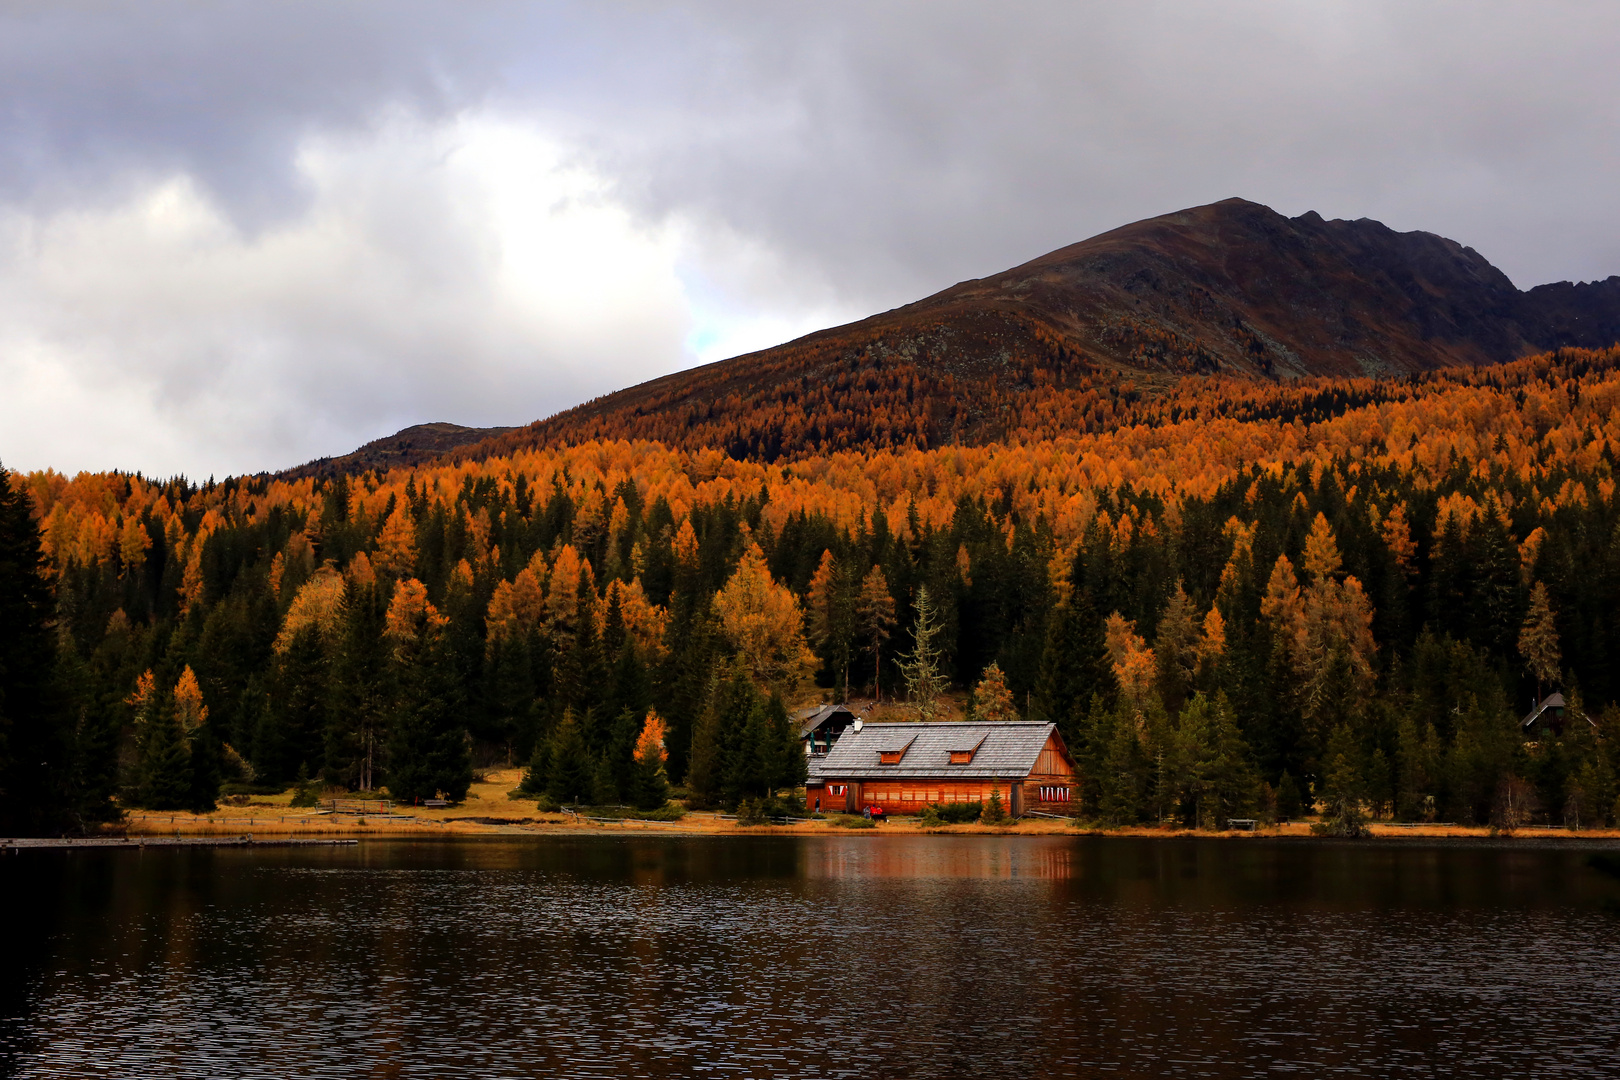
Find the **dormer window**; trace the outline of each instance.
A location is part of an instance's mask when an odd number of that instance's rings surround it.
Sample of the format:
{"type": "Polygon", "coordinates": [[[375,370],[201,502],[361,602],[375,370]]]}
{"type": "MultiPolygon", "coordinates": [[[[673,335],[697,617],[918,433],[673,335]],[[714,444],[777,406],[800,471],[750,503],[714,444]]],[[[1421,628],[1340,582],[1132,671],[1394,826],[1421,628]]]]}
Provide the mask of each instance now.
{"type": "Polygon", "coordinates": [[[915,740],[915,735],[899,746],[887,748],[877,749],[879,765],[898,765],[911,745],[915,740]]]}
{"type": "Polygon", "coordinates": [[[982,745],[988,735],[981,735],[978,741],[967,747],[954,748],[949,750],[949,762],[954,765],[967,764],[972,762],[977,751],[982,745]]]}

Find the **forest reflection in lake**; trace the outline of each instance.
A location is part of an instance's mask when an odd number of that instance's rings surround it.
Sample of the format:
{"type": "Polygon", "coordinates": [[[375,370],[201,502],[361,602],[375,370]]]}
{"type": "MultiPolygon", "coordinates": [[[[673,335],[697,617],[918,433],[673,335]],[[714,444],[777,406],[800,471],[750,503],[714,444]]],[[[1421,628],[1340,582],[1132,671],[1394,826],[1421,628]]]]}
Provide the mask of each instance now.
{"type": "Polygon", "coordinates": [[[442,843],[373,841],[352,848],[25,853],[0,860],[0,883],[19,915],[0,1007],[0,1074],[30,1076],[993,1076],[1489,1075],[1593,1075],[1613,1070],[1620,1033],[1620,890],[1584,865],[1590,847],[1565,844],[1329,844],[1253,841],[861,836],[857,837],[551,838],[442,843]]]}

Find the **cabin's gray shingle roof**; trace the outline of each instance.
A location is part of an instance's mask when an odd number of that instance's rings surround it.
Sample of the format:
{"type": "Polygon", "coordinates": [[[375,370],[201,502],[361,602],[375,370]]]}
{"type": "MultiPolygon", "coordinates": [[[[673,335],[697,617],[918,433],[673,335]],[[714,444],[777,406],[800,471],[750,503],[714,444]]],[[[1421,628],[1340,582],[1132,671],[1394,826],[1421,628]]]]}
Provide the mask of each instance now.
{"type": "Polygon", "coordinates": [[[1544,713],[1550,710],[1563,710],[1566,706],[1566,702],[1561,693],[1554,692],[1543,700],[1526,716],[1521,721],[1521,727],[1528,727],[1532,724],[1544,713]]]}
{"type": "Polygon", "coordinates": [[[1030,774],[1056,725],[1049,723],[1020,721],[987,723],[954,722],[866,724],[861,731],[848,730],[826,755],[821,757],[815,773],[820,780],[869,780],[893,778],[1022,778],[1030,774]],[[898,765],[880,765],[878,752],[904,749],[910,743],[898,765]],[[978,747],[970,764],[950,764],[950,751],[966,750],[978,747]]]}
{"type": "Polygon", "coordinates": [[[797,718],[800,724],[800,738],[804,739],[827,722],[837,717],[841,714],[849,720],[854,720],[854,714],[843,704],[829,704],[817,708],[804,710],[798,714],[797,718]]]}

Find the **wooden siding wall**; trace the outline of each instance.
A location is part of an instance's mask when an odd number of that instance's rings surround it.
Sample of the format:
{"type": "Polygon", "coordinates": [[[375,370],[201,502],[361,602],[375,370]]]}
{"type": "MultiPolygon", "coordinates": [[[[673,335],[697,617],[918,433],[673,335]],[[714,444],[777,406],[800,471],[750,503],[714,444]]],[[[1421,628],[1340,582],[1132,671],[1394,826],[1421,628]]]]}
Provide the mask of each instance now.
{"type": "Polygon", "coordinates": [[[806,784],[806,808],[813,812],[818,810],[816,799],[820,800],[819,813],[843,813],[858,809],[853,806],[851,795],[858,785],[846,782],[806,784]]]}
{"type": "Polygon", "coordinates": [[[1031,773],[1032,778],[1036,776],[1047,778],[1067,777],[1072,778],[1075,774],[1075,768],[1061,749],[1055,735],[1049,739],[1041,752],[1031,773]]]}
{"type": "Polygon", "coordinates": [[[980,780],[962,781],[870,781],[857,785],[856,810],[872,805],[881,805],[886,813],[916,814],[927,804],[961,802],[987,802],[993,789],[999,787],[1003,804],[1011,813],[1013,792],[1020,782],[980,780]]]}

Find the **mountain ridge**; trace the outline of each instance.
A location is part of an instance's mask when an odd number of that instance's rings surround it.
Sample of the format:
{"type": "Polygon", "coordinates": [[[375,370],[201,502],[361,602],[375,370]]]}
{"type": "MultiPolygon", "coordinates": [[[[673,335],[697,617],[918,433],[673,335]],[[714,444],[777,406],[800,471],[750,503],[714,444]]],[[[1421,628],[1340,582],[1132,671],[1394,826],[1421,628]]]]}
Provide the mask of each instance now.
{"type": "Polygon", "coordinates": [[[473,428],[446,422],[429,422],[409,426],[391,435],[370,441],[348,454],[332,457],[322,457],[275,474],[281,478],[290,480],[418,465],[437,460],[457,448],[482,442],[516,430],[512,427],[473,428]]]}
{"type": "Polygon", "coordinates": [[[475,458],[588,439],[639,438],[769,460],[831,449],[897,445],[933,446],[1053,435],[1074,424],[1090,427],[1110,422],[1106,398],[1158,391],[1182,378],[1213,375],[1241,379],[1402,375],[1448,366],[1494,364],[1567,346],[1601,348],[1620,340],[1620,275],[1590,283],[1554,282],[1522,291],[1476,250],[1428,231],[1398,232],[1372,219],[1326,219],[1313,210],[1290,219],[1258,203],[1229,199],[1124,225],[984,277],[969,279],[905,305],[775,346],[631,386],[514,430],[452,449],[454,456],[475,458]]]}

